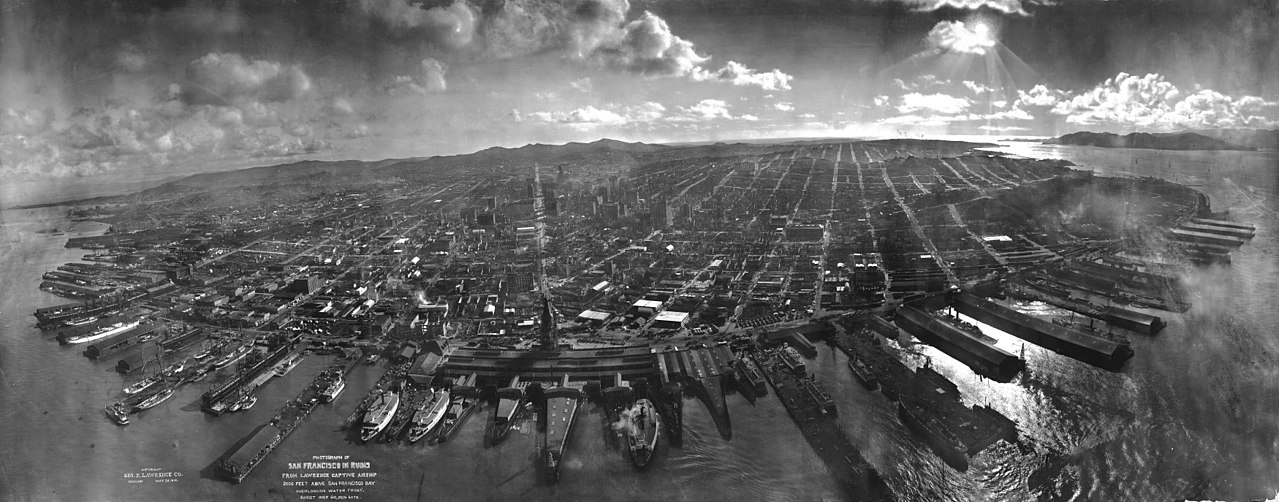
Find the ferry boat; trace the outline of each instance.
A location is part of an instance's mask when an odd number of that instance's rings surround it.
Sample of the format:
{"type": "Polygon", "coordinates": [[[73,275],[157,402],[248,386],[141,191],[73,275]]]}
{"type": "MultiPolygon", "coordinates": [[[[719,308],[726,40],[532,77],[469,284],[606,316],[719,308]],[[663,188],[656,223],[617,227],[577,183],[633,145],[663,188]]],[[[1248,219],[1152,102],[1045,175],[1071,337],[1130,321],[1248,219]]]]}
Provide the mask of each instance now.
{"type": "Polygon", "coordinates": [[[162,378],[158,375],[154,375],[154,376],[147,378],[125,388],[122,390],[127,394],[136,394],[143,391],[160,382],[162,378]]]}
{"type": "Polygon", "coordinates": [[[399,403],[399,394],[394,390],[389,389],[382,392],[373,400],[365,414],[361,434],[361,440],[367,442],[379,434],[390,422],[398,409],[399,403]]]}
{"type": "Polygon", "coordinates": [[[647,399],[640,399],[633,408],[626,413],[635,413],[630,418],[633,426],[626,430],[631,458],[633,463],[638,467],[644,467],[651,461],[652,455],[656,448],[660,429],[660,418],[653,404],[647,399]]]}
{"type": "Polygon", "coordinates": [[[792,347],[787,345],[782,348],[781,357],[782,361],[792,372],[800,374],[806,374],[806,367],[803,359],[799,352],[792,347]]]}
{"type": "Polygon", "coordinates": [[[410,443],[415,443],[440,424],[450,406],[450,396],[448,390],[437,390],[428,404],[417,410],[412,419],[412,425],[408,437],[410,443]]]}
{"type": "Polygon", "coordinates": [[[333,401],[345,388],[345,383],[340,373],[321,394],[323,402],[328,403],[333,401]]]}
{"type": "Polygon", "coordinates": [[[139,403],[135,408],[138,410],[145,410],[156,406],[170,399],[174,394],[174,388],[167,388],[139,403]]]}
{"type": "Polygon", "coordinates": [[[279,377],[283,377],[299,365],[303,358],[303,355],[299,352],[295,352],[287,357],[274,367],[274,374],[279,377]]]}
{"type": "Polygon", "coordinates": [[[77,344],[86,343],[123,333],[139,325],[141,321],[132,321],[127,323],[123,322],[118,322],[109,326],[105,326],[86,334],[67,337],[61,340],[63,344],[77,344]]]}

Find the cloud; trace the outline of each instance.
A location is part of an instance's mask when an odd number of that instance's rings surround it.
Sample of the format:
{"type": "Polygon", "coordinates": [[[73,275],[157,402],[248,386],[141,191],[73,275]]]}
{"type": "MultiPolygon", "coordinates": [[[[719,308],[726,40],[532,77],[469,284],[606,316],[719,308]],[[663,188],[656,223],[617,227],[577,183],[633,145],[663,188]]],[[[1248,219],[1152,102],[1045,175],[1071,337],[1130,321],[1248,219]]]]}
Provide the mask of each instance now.
{"type": "Polygon", "coordinates": [[[580,129],[602,126],[620,126],[633,124],[653,122],[663,117],[667,109],[659,103],[653,102],[647,102],[637,105],[629,106],[607,105],[602,108],[590,105],[563,112],[537,112],[522,114],[517,111],[513,111],[514,121],[519,122],[526,120],[542,123],[570,125],[580,129]]]}
{"type": "Polygon", "coordinates": [[[899,113],[910,114],[919,111],[930,111],[945,114],[957,114],[966,110],[973,102],[966,98],[961,98],[939,93],[933,94],[907,93],[900,98],[900,103],[896,108],[899,113]]]}
{"type": "Polygon", "coordinates": [[[941,51],[968,54],[983,55],[997,44],[985,23],[979,23],[969,26],[960,21],[941,21],[934,26],[926,36],[926,40],[930,47],[941,51]]]}
{"type": "Polygon", "coordinates": [[[755,86],[767,91],[786,90],[792,89],[789,83],[794,77],[784,73],[777,69],[767,72],[761,73],[748,68],[741,64],[730,60],[722,69],[711,71],[699,68],[693,73],[692,79],[702,81],[721,81],[730,82],[734,85],[741,86],[755,86]]]}
{"type": "Polygon", "coordinates": [[[1183,92],[1161,75],[1152,73],[1141,76],[1120,73],[1089,90],[1060,100],[1052,108],[1052,114],[1066,117],[1068,123],[1079,125],[1093,125],[1108,124],[1164,130],[1181,128],[1236,127],[1272,127],[1279,122],[1279,108],[1276,104],[1254,96],[1232,97],[1210,89],[1198,89],[1190,93],[1183,92]]]}
{"type": "Polygon", "coordinates": [[[794,107],[792,103],[782,101],[784,102],[777,102],[772,105],[775,110],[786,112],[793,111],[794,107]]]}
{"type": "Polygon", "coordinates": [[[210,53],[191,62],[186,68],[186,78],[188,85],[184,86],[183,100],[190,104],[215,104],[226,105],[241,100],[276,102],[293,100],[306,95],[312,88],[311,78],[298,65],[286,65],[271,61],[247,59],[236,53],[210,53]]]}
{"type": "Polygon", "coordinates": [[[453,2],[446,6],[427,8],[414,4],[410,4],[405,0],[361,0],[360,4],[364,12],[382,23],[396,34],[423,38],[431,42],[447,48],[461,48],[471,43],[475,33],[477,21],[477,14],[466,2],[460,1],[453,2]]]}
{"type": "Polygon", "coordinates": [[[398,95],[405,92],[420,95],[442,92],[448,89],[445,77],[448,68],[441,62],[433,58],[428,57],[421,60],[414,75],[399,75],[392,78],[391,82],[384,87],[387,92],[393,95],[398,95]]]}
{"type": "Polygon", "coordinates": [[[758,121],[759,117],[754,115],[748,114],[744,114],[739,116],[739,119],[747,121],[758,121]]]}
{"type": "Polygon", "coordinates": [[[1061,91],[1052,89],[1043,84],[1039,84],[1026,91],[1018,90],[1018,98],[1017,103],[1033,107],[1050,108],[1054,106],[1065,97],[1065,93],[1061,91]]]}
{"type": "Polygon", "coordinates": [[[593,85],[592,81],[589,77],[585,77],[580,79],[569,82],[572,88],[582,92],[589,93],[593,90],[593,85]]]}
{"type": "Polygon", "coordinates": [[[917,6],[920,10],[931,11],[943,8],[951,8],[973,10],[984,8],[992,9],[1007,14],[1028,15],[1020,0],[905,0],[904,3],[917,6]]]}
{"type": "Polygon", "coordinates": [[[694,120],[703,121],[717,119],[731,119],[732,116],[728,110],[729,106],[725,101],[716,99],[704,99],[694,105],[680,108],[683,113],[685,118],[694,120]]]}

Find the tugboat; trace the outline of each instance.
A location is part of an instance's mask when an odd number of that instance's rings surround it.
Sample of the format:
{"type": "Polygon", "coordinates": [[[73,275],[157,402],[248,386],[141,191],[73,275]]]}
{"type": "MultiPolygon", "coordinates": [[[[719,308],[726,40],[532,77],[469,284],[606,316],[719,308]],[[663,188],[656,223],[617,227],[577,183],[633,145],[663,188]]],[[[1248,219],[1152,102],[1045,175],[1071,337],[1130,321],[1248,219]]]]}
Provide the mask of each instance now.
{"type": "Polygon", "coordinates": [[[623,420],[630,421],[626,431],[632,462],[638,467],[642,468],[648,465],[656,448],[658,438],[660,431],[660,418],[653,405],[648,399],[640,399],[632,409],[623,412],[623,420]]]}
{"type": "Polygon", "coordinates": [[[105,408],[105,412],[110,419],[118,425],[126,426],[130,423],[129,410],[121,403],[115,403],[105,408]]]}

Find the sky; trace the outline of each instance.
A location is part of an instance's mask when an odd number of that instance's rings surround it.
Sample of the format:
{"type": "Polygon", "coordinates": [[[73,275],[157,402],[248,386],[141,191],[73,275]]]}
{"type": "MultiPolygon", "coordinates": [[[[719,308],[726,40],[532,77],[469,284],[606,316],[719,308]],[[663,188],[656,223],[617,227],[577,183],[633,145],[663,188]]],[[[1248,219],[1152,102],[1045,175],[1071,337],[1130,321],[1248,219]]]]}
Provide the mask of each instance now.
{"type": "Polygon", "coordinates": [[[186,173],[314,159],[380,159],[464,153],[495,146],[615,139],[650,142],[690,142],[803,137],[934,137],[943,135],[1054,136],[1074,131],[1159,132],[1206,128],[1279,128],[1279,8],[1273,0],[556,0],[191,0],[5,0],[0,3],[0,181],[34,182],[186,173]]]}

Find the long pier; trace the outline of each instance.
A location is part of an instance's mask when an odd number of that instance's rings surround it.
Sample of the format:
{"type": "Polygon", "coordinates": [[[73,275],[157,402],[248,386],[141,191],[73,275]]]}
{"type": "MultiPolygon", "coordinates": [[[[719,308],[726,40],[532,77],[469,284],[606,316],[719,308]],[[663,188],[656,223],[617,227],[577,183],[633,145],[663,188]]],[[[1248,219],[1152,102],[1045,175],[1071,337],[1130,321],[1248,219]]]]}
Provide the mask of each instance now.
{"type": "Polygon", "coordinates": [[[859,450],[851,442],[835,418],[835,413],[828,411],[828,405],[815,398],[812,392],[807,391],[803,381],[785,368],[774,351],[758,351],[753,356],[765,377],[809,444],[823,461],[832,475],[850,500],[867,501],[886,501],[895,499],[894,494],[875,469],[865,459],[859,450]]]}
{"type": "Polygon", "coordinates": [[[334,365],[317,375],[307,387],[294,399],[287,402],[274,417],[271,421],[255,430],[250,436],[226,452],[218,463],[223,472],[231,481],[238,483],[242,481],[306,418],[319,402],[318,397],[324,390],[332,372],[339,371],[344,375],[348,373],[354,365],[353,361],[343,365],[334,365]]]}

